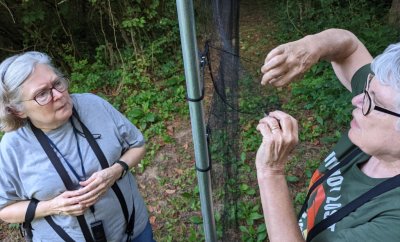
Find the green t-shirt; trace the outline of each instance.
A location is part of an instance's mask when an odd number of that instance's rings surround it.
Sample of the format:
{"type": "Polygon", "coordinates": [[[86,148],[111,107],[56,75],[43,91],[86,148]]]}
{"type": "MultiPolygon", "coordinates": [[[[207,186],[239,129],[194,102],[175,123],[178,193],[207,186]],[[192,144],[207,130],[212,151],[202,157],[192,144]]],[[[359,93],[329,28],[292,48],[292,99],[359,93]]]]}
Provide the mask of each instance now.
{"type": "MultiPolygon", "coordinates": [[[[400,188],[396,188],[381,195],[364,204],[353,212],[317,235],[311,242],[352,241],[383,241],[387,242],[394,241],[400,241],[400,188]]],[[[344,166],[335,172],[313,191],[308,202],[308,208],[306,212],[302,214],[299,225],[304,237],[306,237],[308,231],[322,220],[335,212],[359,196],[385,180],[384,178],[372,178],[364,174],[359,168],[359,164],[367,161],[370,156],[362,152],[359,153],[344,166]]],[[[318,169],[313,175],[310,186],[315,182],[327,171],[343,160],[345,156],[352,152],[356,147],[349,139],[346,131],[333,150],[322,163],[318,169]]],[[[352,88],[354,96],[362,92],[370,69],[370,65],[366,65],[357,71],[352,80],[352,88]]]]}

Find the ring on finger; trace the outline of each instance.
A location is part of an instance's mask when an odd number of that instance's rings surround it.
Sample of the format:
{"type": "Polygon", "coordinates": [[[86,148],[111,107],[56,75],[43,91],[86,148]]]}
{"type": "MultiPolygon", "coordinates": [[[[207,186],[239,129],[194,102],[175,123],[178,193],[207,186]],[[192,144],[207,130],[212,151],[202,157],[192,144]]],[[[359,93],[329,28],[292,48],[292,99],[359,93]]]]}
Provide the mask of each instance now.
{"type": "Polygon", "coordinates": [[[277,126],[273,126],[275,127],[271,127],[271,131],[273,131],[277,129],[281,129],[277,126]]]}

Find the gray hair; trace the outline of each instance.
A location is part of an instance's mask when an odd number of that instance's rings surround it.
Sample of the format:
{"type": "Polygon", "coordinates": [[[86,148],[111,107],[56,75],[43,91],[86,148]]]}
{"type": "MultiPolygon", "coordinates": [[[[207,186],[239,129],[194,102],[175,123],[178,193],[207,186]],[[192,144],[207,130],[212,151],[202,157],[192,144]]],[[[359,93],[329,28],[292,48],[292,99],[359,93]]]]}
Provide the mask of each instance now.
{"type": "MultiPolygon", "coordinates": [[[[389,45],[383,53],[375,57],[371,64],[371,69],[381,84],[389,86],[393,88],[398,92],[396,99],[395,107],[397,111],[400,110],[400,42],[398,43],[389,45]]],[[[396,129],[400,131],[400,120],[398,120],[396,129]]]]}
{"type": "Polygon", "coordinates": [[[44,64],[49,66],[57,75],[61,73],[55,68],[54,68],[51,62],[51,58],[44,53],[33,51],[28,52],[12,56],[3,61],[0,65],[0,117],[0,130],[6,132],[18,129],[23,126],[26,120],[15,115],[15,111],[22,111],[22,106],[20,105],[21,95],[21,86],[34,70],[35,66],[38,64],[44,64]]]}
{"type": "Polygon", "coordinates": [[[381,84],[391,86],[396,90],[400,92],[400,43],[392,44],[387,47],[383,53],[379,55],[372,61],[371,65],[371,69],[374,73],[378,80],[380,80],[381,84]]]}

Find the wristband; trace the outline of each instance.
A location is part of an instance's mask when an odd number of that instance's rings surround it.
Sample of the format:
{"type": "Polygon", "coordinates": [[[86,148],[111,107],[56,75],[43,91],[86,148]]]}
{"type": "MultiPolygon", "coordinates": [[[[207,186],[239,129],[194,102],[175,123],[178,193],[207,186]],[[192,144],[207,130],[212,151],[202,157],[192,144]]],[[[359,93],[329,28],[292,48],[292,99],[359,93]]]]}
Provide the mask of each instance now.
{"type": "Polygon", "coordinates": [[[34,219],[36,209],[37,205],[40,202],[37,199],[33,198],[32,198],[29,203],[25,216],[25,223],[30,224],[34,219]]]}
{"type": "Polygon", "coordinates": [[[116,163],[122,166],[123,168],[123,170],[119,179],[121,179],[126,175],[129,170],[129,166],[124,161],[118,160],[113,163],[116,164],[116,163]]]}

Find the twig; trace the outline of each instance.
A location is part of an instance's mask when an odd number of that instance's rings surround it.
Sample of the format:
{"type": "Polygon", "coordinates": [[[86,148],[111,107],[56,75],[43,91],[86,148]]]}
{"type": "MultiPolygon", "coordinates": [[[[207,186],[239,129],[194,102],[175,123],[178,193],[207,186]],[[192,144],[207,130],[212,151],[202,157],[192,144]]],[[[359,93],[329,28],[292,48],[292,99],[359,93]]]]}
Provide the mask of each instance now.
{"type": "MultiPolygon", "coordinates": [[[[113,31],[115,45],[121,60],[122,64],[122,68],[124,72],[126,74],[125,63],[122,56],[121,52],[118,46],[116,35],[115,24],[114,19],[110,2],[110,0],[108,0],[108,5],[111,19],[112,23],[112,27],[113,31]]],[[[123,80],[121,80],[118,85],[117,89],[117,93],[119,93],[123,86],[124,85],[123,80]]]]}
{"type": "Polygon", "coordinates": [[[56,12],[58,18],[63,30],[64,30],[65,34],[70,38],[71,44],[74,52],[74,56],[75,56],[76,50],[73,39],[72,34],[68,31],[67,30],[64,25],[60,15],[59,12],[58,6],[57,5],[65,1],[63,1],[57,4],[56,0],[55,0],[55,4],[56,12]]]}
{"type": "Polygon", "coordinates": [[[2,1],[0,1],[0,4],[4,6],[8,11],[9,12],[13,22],[16,23],[16,22],[13,15],[11,11],[6,4],[7,3],[5,3],[2,1]]]}
{"type": "Polygon", "coordinates": [[[287,0],[286,3],[286,10],[287,16],[290,22],[297,31],[302,35],[304,35],[304,34],[295,24],[291,18],[289,14],[289,6],[288,8],[289,2],[288,4],[289,0],[287,0]]]}
{"type": "Polygon", "coordinates": [[[28,49],[32,48],[34,46],[29,46],[22,49],[18,50],[9,49],[0,47],[0,50],[3,51],[9,52],[12,53],[21,53],[27,50],[28,49]]]}

